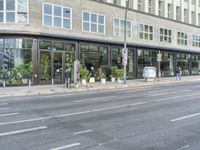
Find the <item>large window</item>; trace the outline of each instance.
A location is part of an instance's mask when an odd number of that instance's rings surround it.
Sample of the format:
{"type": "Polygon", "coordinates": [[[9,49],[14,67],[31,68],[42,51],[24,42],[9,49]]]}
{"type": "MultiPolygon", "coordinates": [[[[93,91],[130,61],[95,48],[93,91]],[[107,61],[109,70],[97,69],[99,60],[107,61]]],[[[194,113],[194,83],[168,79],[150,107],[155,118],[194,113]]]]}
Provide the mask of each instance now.
{"type": "Polygon", "coordinates": [[[182,73],[184,75],[188,75],[189,73],[189,62],[190,54],[178,53],[176,55],[176,60],[177,64],[176,65],[177,67],[181,67],[182,73]]]}
{"type": "MultiPolygon", "coordinates": [[[[121,19],[119,19],[115,18],[113,24],[113,35],[116,36],[120,36],[120,37],[124,36],[125,28],[125,20],[121,19]]],[[[127,37],[131,37],[132,35],[132,25],[131,21],[127,21],[126,24],[126,33],[127,37]]]]}
{"type": "Polygon", "coordinates": [[[187,45],[188,41],[187,43],[188,38],[187,33],[181,32],[177,32],[177,44],[179,45],[183,45],[187,46],[187,45]]]}
{"type": "Polygon", "coordinates": [[[193,35],[192,40],[192,46],[195,47],[200,47],[200,36],[198,35],[193,35]]]}
{"type": "Polygon", "coordinates": [[[192,74],[200,74],[200,56],[198,55],[193,54],[192,57],[192,74]]]}
{"type": "Polygon", "coordinates": [[[174,74],[174,54],[169,52],[161,52],[162,58],[161,65],[160,63],[161,72],[161,76],[173,76],[174,74]]]}
{"type": "Polygon", "coordinates": [[[160,42],[165,43],[171,43],[172,41],[172,30],[164,29],[165,28],[160,28],[160,42]]]}
{"type": "Polygon", "coordinates": [[[139,27],[139,38],[142,39],[149,40],[153,40],[153,26],[146,25],[142,24],[140,24],[139,27]]]}
{"type": "Polygon", "coordinates": [[[27,24],[28,22],[28,14],[29,10],[28,5],[29,7],[29,1],[27,0],[0,0],[0,22],[7,23],[20,23],[27,24]]]}
{"type": "Polygon", "coordinates": [[[82,15],[82,30],[85,32],[91,32],[96,33],[105,34],[105,16],[103,15],[89,12],[85,12],[85,10],[82,15]]]}
{"type": "Polygon", "coordinates": [[[19,38],[21,39],[0,39],[0,84],[4,79],[6,82],[6,84],[12,84],[16,85],[21,84],[27,84],[27,79],[32,79],[32,50],[31,52],[33,40],[31,39],[23,39],[19,38]]]}
{"type": "Polygon", "coordinates": [[[46,26],[59,27],[57,28],[71,29],[72,27],[72,12],[71,8],[66,7],[62,6],[55,5],[51,4],[44,3],[43,6],[43,25],[46,26]]]}

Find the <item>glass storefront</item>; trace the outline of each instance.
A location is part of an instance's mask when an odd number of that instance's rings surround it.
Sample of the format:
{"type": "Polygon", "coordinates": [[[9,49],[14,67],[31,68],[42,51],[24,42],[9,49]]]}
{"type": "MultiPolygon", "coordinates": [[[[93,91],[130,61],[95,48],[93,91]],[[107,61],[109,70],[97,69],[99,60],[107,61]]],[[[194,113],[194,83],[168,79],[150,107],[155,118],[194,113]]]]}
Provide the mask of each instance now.
{"type": "Polygon", "coordinates": [[[39,55],[40,61],[39,65],[40,75],[40,84],[48,84],[52,83],[52,81],[56,84],[64,83],[65,81],[65,72],[66,68],[70,68],[71,72],[71,79],[73,82],[73,63],[75,60],[75,44],[68,43],[64,42],[52,41],[41,40],[39,43],[40,54],[39,55]]]}
{"type": "Polygon", "coordinates": [[[95,67],[94,68],[97,72],[97,79],[100,79],[104,77],[109,77],[109,73],[108,56],[108,47],[103,45],[89,44],[81,44],[80,47],[80,61],[81,65],[86,67],[89,71],[91,67],[95,67]]]}
{"type": "Polygon", "coordinates": [[[20,39],[22,38],[15,39],[9,38],[11,39],[0,39],[0,81],[5,80],[7,85],[8,84],[15,85],[26,84],[28,83],[28,79],[32,79],[32,71],[33,67],[32,60],[32,46],[33,40],[31,39],[20,39]]]}
{"type": "Polygon", "coordinates": [[[182,75],[189,75],[189,57],[190,55],[189,54],[181,53],[177,53],[176,56],[176,67],[181,67],[182,73],[182,75]]]}
{"type": "Polygon", "coordinates": [[[157,69],[157,51],[151,50],[142,49],[138,49],[138,57],[137,72],[137,77],[142,77],[143,75],[143,68],[147,66],[156,67],[157,69]]]}
{"type": "Polygon", "coordinates": [[[191,59],[192,63],[192,66],[191,71],[192,69],[192,74],[200,74],[200,55],[197,55],[193,54],[192,56],[191,54],[192,61],[191,59]]]}
{"type": "Polygon", "coordinates": [[[162,58],[162,60],[160,64],[161,72],[161,76],[165,77],[166,76],[173,76],[174,74],[174,54],[169,52],[161,52],[162,58]]]}

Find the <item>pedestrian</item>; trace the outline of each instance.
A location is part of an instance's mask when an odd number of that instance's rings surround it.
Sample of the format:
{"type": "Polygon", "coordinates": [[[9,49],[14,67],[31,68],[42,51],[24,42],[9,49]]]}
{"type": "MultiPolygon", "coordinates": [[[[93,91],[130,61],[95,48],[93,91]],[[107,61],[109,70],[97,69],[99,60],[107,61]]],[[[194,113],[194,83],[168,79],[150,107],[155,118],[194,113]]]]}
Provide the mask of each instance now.
{"type": "Polygon", "coordinates": [[[96,72],[94,69],[94,67],[91,67],[91,70],[89,76],[89,81],[90,87],[93,87],[95,82],[96,72]]]}
{"type": "Polygon", "coordinates": [[[67,68],[65,72],[66,80],[66,87],[69,88],[70,88],[71,80],[71,75],[70,68],[67,68]]]}
{"type": "Polygon", "coordinates": [[[176,81],[179,81],[177,80],[181,81],[181,72],[182,72],[180,67],[177,67],[176,72],[176,81]]]}

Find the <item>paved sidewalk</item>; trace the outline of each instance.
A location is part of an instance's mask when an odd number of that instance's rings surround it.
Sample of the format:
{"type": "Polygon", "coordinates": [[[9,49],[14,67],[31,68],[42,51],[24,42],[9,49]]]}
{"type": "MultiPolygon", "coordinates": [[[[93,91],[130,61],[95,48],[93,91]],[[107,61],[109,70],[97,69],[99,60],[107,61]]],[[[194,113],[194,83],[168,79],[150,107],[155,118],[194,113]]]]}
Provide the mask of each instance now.
{"type": "Polygon", "coordinates": [[[175,77],[161,78],[159,82],[157,81],[151,81],[145,82],[145,80],[143,79],[128,80],[126,84],[114,82],[106,82],[106,84],[101,84],[100,82],[96,82],[94,85],[94,87],[88,87],[81,85],[77,88],[73,88],[67,89],[65,85],[63,84],[51,86],[53,85],[50,85],[30,86],[14,87],[6,87],[4,88],[0,87],[0,98],[12,97],[17,96],[21,96],[40,95],[59,94],[70,93],[80,92],[95,91],[112,89],[129,88],[137,88],[141,87],[150,86],[154,85],[154,86],[158,85],[173,84],[171,83],[178,84],[194,81],[200,81],[200,75],[195,75],[197,76],[186,76],[182,77],[182,81],[176,81],[175,77]]]}

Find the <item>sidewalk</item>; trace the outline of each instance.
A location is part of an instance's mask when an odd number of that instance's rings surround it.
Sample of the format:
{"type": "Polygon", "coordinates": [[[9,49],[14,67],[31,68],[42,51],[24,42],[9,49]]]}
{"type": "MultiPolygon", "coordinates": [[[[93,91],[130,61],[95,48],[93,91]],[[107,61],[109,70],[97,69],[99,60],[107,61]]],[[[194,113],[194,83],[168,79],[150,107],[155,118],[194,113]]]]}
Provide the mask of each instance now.
{"type": "Polygon", "coordinates": [[[94,87],[90,87],[88,88],[85,86],[81,85],[77,88],[75,88],[67,89],[65,85],[63,84],[57,85],[51,86],[53,85],[44,85],[34,86],[10,87],[6,87],[4,88],[0,87],[0,98],[10,97],[19,96],[43,95],[56,94],[72,93],[79,92],[96,91],[103,90],[107,90],[125,88],[136,88],[148,86],[159,85],[163,85],[175,83],[173,84],[179,84],[194,81],[200,81],[200,75],[195,75],[197,76],[186,76],[182,77],[182,81],[176,81],[175,77],[173,77],[161,78],[159,82],[157,81],[151,81],[145,82],[145,80],[143,79],[128,80],[126,84],[114,82],[109,82],[111,81],[106,82],[106,84],[101,84],[100,82],[96,82],[94,85],[94,87]]]}

